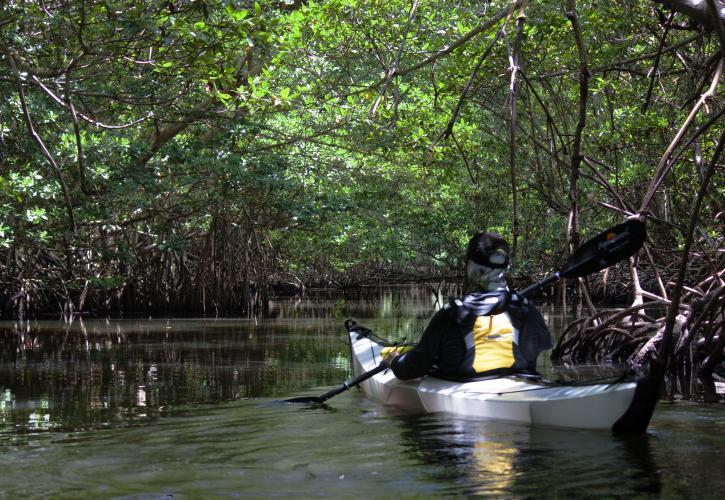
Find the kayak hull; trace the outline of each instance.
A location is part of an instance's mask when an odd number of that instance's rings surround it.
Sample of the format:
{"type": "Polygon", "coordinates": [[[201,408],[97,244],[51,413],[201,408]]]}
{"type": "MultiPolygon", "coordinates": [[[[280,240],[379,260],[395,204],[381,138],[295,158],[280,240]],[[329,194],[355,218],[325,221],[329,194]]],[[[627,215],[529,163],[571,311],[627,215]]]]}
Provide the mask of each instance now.
{"type": "MultiPolygon", "coordinates": [[[[397,379],[391,370],[385,370],[361,383],[361,387],[367,396],[380,402],[416,413],[444,412],[466,417],[501,420],[536,426],[604,430],[610,430],[624,434],[637,434],[646,431],[657,398],[658,386],[650,380],[630,381],[584,385],[557,384],[536,379],[511,376],[468,382],[456,382],[428,375],[421,378],[407,381],[397,379]]],[[[353,367],[356,376],[371,370],[380,364],[382,346],[365,335],[358,334],[354,329],[349,332],[353,367]]]]}

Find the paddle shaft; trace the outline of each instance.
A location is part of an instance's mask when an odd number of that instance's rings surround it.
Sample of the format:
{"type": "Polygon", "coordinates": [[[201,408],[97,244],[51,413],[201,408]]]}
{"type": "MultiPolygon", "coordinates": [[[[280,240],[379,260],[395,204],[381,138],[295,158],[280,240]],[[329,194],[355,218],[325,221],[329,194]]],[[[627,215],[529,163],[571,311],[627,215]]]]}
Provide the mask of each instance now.
{"type": "Polygon", "coordinates": [[[318,397],[319,402],[321,403],[340,393],[358,385],[366,380],[388,368],[385,364],[381,364],[374,368],[350,380],[346,381],[338,387],[318,397]]]}
{"type": "Polygon", "coordinates": [[[561,276],[559,272],[555,272],[547,277],[529,286],[517,294],[521,296],[526,297],[535,291],[559,280],[561,276]]]}

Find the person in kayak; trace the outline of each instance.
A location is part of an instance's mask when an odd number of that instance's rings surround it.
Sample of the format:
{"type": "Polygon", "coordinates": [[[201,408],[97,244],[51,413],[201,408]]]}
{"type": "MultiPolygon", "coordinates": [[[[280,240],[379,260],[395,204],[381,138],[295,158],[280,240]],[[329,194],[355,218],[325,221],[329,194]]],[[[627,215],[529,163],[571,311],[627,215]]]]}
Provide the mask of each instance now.
{"type": "Polygon", "coordinates": [[[460,299],[452,299],[433,316],[416,346],[402,354],[396,350],[390,350],[383,359],[383,363],[390,367],[397,378],[405,380],[417,378],[429,373],[443,378],[465,381],[495,375],[518,373],[535,373],[538,354],[552,347],[553,339],[539,311],[528,301],[509,290],[505,276],[510,264],[508,243],[497,233],[483,232],[473,236],[469,242],[466,255],[466,295],[460,299]]]}

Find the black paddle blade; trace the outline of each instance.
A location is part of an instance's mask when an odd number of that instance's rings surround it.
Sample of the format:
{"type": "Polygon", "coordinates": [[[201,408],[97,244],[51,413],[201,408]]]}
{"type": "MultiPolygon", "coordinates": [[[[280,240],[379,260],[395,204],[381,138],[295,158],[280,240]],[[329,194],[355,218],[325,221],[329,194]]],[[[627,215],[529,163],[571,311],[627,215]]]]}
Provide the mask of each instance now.
{"type": "Polygon", "coordinates": [[[293,398],[284,400],[284,402],[288,403],[299,404],[320,404],[325,401],[318,397],[297,397],[293,398]]]}
{"type": "Polygon", "coordinates": [[[571,255],[560,272],[562,278],[576,278],[597,272],[625,259],[637,252],[641,247],[646,239],[646,224],[640,220],[632,219],[609,229],[589,240],[571,255]]]}
{"type": "Polygon", "coordinates": [[[387,364],[382,363],[371,370],[364,373],[353,379],[346,381],[341,385],[317,397],[299,397],[286,400],[284,402],[291,403],[314,404],[321,404],[333,397],[356,386],[375,375],[387,369],[387,364]]]}

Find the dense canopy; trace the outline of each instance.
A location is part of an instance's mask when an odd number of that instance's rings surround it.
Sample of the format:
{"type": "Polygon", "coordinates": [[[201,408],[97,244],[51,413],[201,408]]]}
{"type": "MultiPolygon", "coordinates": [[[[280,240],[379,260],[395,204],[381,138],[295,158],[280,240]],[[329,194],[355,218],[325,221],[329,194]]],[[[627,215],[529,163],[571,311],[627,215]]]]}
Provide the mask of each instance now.
{"type": "MultiPolygon", "coordinates": [[[[683,251],[696,257],[687,269],[689,283],[722,272],[722,114],[725,107],[717,87],[723,70],[723,4],[718,0],[595,2],[333,0],[322,2],[55,0],[35,2],[9,0],[0,9],[0,274],[4,316],[79,309],[98,313],[157,311],[215,314],[258,314],[273,289],[455,273],[464,243],[472,230],[497,230],[512,240],[516,261],[514,274],[524,279],[552,269],[584,238],[630,215],[647,214],[651,242],[639,265],[643,286],[665,302],[683,251]]],[[[623,267],[619,275],[641,292],[637,278],[623,267]]]]}

